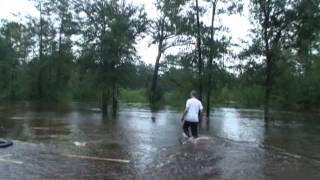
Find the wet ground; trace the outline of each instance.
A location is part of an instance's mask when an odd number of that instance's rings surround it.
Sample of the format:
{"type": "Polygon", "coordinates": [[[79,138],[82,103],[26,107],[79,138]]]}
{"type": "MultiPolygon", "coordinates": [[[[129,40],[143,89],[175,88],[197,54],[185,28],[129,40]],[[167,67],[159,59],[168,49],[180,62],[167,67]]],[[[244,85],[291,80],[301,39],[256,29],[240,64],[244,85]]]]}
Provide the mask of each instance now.
{"type": "Polygon", "coordinates": [[[210,122],[204,122],[200,133],[202,137],[195,142],[187,142],[182,145],[179,141],[181,136],[180,111],[169,108],[165,108],[156,112],[151,112],[147,106],[139,105],[123,105],[116,119],[103,119],[99,111],[93,106],[76,104],[67,110],[63,108],[45,108],[39,109],[27,104],[11,106],[0,106],[0,137],[14,140],[14,146],[4,149],[0,149],[0,179],[115,179],[188,180],[216,180],[283,180],[287,179],[294,180],[320,180],[320,122],[319,115],[313,114],[290,113],[282,112],[274,113],[274,119],[267,130],[265,130],[263,120],[263,113],[257,110],[222,108],[214,109],[210,122]],[[124,161],[118,162],[111,162],[109,158],[124,161]]]}

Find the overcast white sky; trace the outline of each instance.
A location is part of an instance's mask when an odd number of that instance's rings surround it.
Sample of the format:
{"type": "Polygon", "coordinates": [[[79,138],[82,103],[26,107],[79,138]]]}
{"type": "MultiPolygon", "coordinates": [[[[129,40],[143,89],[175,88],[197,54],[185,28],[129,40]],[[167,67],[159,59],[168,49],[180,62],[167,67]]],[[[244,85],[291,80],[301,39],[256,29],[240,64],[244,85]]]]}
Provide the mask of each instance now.
{"type": "MultiPolygon", "coordinates": [[[[37,15],[37,11],[33,4],[30,0],[1,0],[0,13],[0,19],[9,19],[19,21],[19,19],[12,14],[21,14],[22,16],[27,15],[37,15]]],[[[238,43],[240,39],[246,39],[250,26],[247,16],[249,12],[248,11],[247,4],[245,4],[245,8],[243,12],[244,16],[236,15],[228,16],[224,16],[219,19],[221,23],[226,26],[230,29],[230,34],[232,37],[233,42],[238,43]]],[[[157,48],[154,46],[148,47],[149,41],[150,43],[150,38],[146,38],[146,39],[139,41],[137,46],[138,54],[144,62],[153,64],[155,60],[157,53],[157,48]]],[[[148,14],[148,18],[153,18],[157,16],[154,5],[154,0],[130,0],[135,4],[143,4],[148,14]]],[[[211,17],[208,13],[208,17],[205,17],[201,20],[205,21],[210,20],[211,17]]],[[[246,3],[249,0],[245,0],[246,3]]]]}

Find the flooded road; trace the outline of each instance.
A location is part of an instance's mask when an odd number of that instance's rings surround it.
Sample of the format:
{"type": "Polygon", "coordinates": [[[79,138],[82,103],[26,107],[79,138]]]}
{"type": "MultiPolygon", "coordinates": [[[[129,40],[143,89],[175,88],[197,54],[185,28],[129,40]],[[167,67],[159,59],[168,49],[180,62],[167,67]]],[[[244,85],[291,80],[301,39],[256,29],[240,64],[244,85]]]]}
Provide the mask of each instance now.
{"type": "Polygon", "coordinates": [[[203,138],[194,143],[188,142],[182,145],[179,141],[181,134],[180,111],[170,108],[165,108],[153,113],[148,106],[140,105],[123,105],[116,119],[103,119],[100,113],[95,106],[75,104],[67,110],[63,108],[45,108],[39,109],[27,104],[14,106],[0,107],[0,138],[6,138],[14,141],[14,145],[5,149],[0,149],[0,179],[142,179],[177,180],[181,179],[200,180],[212,179],[223,180],[260,180],[279,179],[302,180],[300,179],[315,180],[320,179],[320,123],[318,115],[280,112],[274,114],[274,119],[271,123],[269,129],[265,130],[263,120],[263,112],[256,110],[225,108],[214,109],[210,122],[203,121],[200,133],[203,138]],[[120,160],[115,162],[110,160],[120,160]]]}

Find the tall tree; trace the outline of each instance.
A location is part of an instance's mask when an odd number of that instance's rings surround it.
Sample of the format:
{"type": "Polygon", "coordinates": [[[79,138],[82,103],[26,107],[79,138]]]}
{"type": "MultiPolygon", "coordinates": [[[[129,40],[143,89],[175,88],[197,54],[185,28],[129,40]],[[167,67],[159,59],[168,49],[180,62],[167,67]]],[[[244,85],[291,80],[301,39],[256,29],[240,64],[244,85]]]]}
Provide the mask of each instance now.
{"type": "Polygon", "coordinates": [[[84,12],[86,15],[85,24],[83,32],[85,43],[93,48],[96,59],[95,62],[100,73],[97,82],[101,89],[102,108],[103,114],[107,114],[109,99],[111,99],[113,111],[114,115],[117,109],[119,89],[119,76],[123,75],[122,69],[123,65],[134,61],[135,51],[135,44],[137,39],[142,33],[146,31],[146,26],[148,22],[146,18],[146,14],[142,8],[127,4],[123,1],[115,0],[110,1],[104,0],[105,1],[91,2],[86,1],[82,2],[75,2],[79,8],[80,6],[79,12],[84,12]]]}
{"type": "MultiPolygon", "coordinates": [[[[12,100],[15,100],[16,94],[16,87],[14,87],[16,82],[17,61],[16,56],[16,55],[12,46],[12,36],[8,35],[4,38],[3,39],[1,35],[0,38],[0,51],[1,55],[0,62],[0,74],[1,72],[0,81],[1,79],[0,86],[0,90],[1,94],[0,99],[3,99],[8,98],[12,100]]],[[[9,31],[14,30],[13,27],[10,27],[9,31]]]]}
{"type": "Polygon", "coordinates": [[[218,1],[219,0],[214,0],[212,3],[212,16],[211,21],[210,38],[210,50],[208,64],[208,71],[207,92],[206,112],[207,112],[206,116],[209,117],[210,115],[210,104],[211,96],[212,78],[212,69],[214,54],[214,44],[213,46],[214,40],[214,34],[215,32],[214,25],[216,13],[216,9],[218,1]]]}
{"type": "Polygon", "coordinates": [[[50,18],[51,17],[52,9],[50,0],[31,0],[34,1],[35,5],[39,12],[39,19],[36,21],[34,17],[30,17],[29,20],[31,22],[31,26],[36,35],[38,40],[38,44],[37,49],[39,50],[38,55],[37,54],[38,59],[37,63],[35,63],[37,67],[37,75],[36,73],[37,78],[35,81],[34,86],[35,86],[33,91],[34,93],[33,97],[36,97],[41,100],[45,97],[45,83],[48,82],[44,79],[44,74],[47,67],[44,59],[55,49],[55,45],[56,44],[52,43],[55,38],[56,35],[55,28],[50,18]]]}
{"type": "Polygon", "coordinates": [[[320,0],[299,0],[293,2],[293,10],[295,11],[293,24],[291,32],[293,34],[289,41],[292,54],[296,56],[297,61],[296,65],[301,67],[300,72],[301,70],[301,81],[300,85],[304,88],[299,88],[300,94],[308,94],[308,97],[301,95],[297,96],[302,98],[299,101],[300,106],[304,109],[309,109],[315,106],[315,100],[317,96],[317,79],[314,78],[316,70],[315,69],[317,58],[317,53],[319,56],[320,43],[319,45],[320,33],[320,26],[318,22],[320,21],[320,0]]]}
{"type": "Polygon", "coordinates": [[[319,37],[320,26],[318,22],[319,22],[320,18],[320,5],[319,7],[320,1],[318,0],[299,0],[294,2],[293,2],[295,13],[296,11],[295,20],[295,25],[296,25],[294,34],[296,35],[295,44],[298,52],[299,62],[303,65],[304,71],[304,75],[311,71],[310,70],[312,63],[311,57],[314,50],[319,37]]]}
{"type": "Polygon", "coordinates": [[[281,54],[281,40],[283,40],[285,31],[289,22],[288,15],[290,4],[293,3],[289,0],[251,0],[253,6],[251,10],[253,14],[256,23],[257,30],[254,31],[256,37],[260,39],[263,45],[263,55],[265,59],[266,70],[265,71],[266,76],[265,83],[265,89],[264,112],[264,117],[267,125],[270,118],[270,105],[272,88],[273,80],[273,71],[277,55],[281,54]]]}
{"type": "Polygon", "coordinates": [[[64,95],[60,98],[65,98],[66,92],[68,92],[69,83],[71,74],[71,71],[68,70],[72,64],[74,57],[72,50],[73,44],[71,37],[77,33],[78,29],[78,25],[75,21],[74,16],[74,9],[73,5],[70,1],[66,0],[51,0],[51,7],[54,13],[54,22],[58,22],[57,28],[58,30],[57,37],[58,41],[57,43],[58,47],[57,52],[54,53],[54,64],[56,68],[55,83],[54,81],[55,86],[55,90],[58,97],[64,95]]]}
{"type": "Polygon", "coordinates": [[[157,51],[158,51],[155,63],[154,68],[153,76],[151,84],[149,101],[154,104],[157,99],[156,87],[157,89],[158,74],[160,66],[160,59],[167,49],[181,45],[181,39],[176,39],[179,34],[179,20],[180,20],[179,15],[185,2],[185,0],[172,1],[168,0],[156,0],[156,8],[161,13],[160,17],[151,23],[151,32],[153,40],[152,44],[157,44],[158,48],[157,51]]]}
{"type": "Polygon", "coordinates": [[[197,51],[198,55],[197,56],[198,60],[197,65],[198,63],[198,71],[199,85],[198,89],[199,99],[202,100],[203,86],[203,69],[204,65],[202,57],[201,44],[201,34],[200,17],[200,10],[198,0],[195,0],[196,4],[196,13],[197,31],[197,51]]]}
{"type": "Polygon", "coordinates": [[[218,68],[218,58],[221,57],[223,53],[227,53],[227,48],[230,44],[230,40],[223,34],[228,29],[222,25],[222,24],[218,26],[216,22],[216,17],[223,14],[229,14],[241,13],[243,6],[242,0],[225,1],[227,0],[206,0],[201,3],[210,2],[212,5],[212,11],[206,8],[202,8],[200,12],[199,4],[196,3],[196,23],[194,29],[196,29],[196,33],[195,31],[197,41],[197,55],[198,59],[197,63],[198,73],[198,80],[199,86],[202,91],[206,90],[206,105],[207,117],[210,113],[210,106],[212,86],[213,70],[218,68]],[[198,14],[207,15],[211,11],[211,25],[206,25],[206,23],[202,23],[199,26],[198,19],[198,14]],[[221,39],[215,38],[215,33],[219,33],[218,36],[221,39]],[[199,28],[201,33],[199,34],[199,28]],[[200,49],[198,46],[200,44],[200,49]],[[216,59],[216,62],[213,60],[216,59]]]}
{"type": "Polygon", "coordinates": [[[21,69],[20,66],[28,62],[30,56],[29,54],[32,49],[32,45],[33,41],[31,37],[29,29],[25,25],[15,22],[3,22],[4,24],[0,29],[0,33],[4,38],[4,42],[7,46],[9,52],[4,54],[11,54],[11,57],[8,59],[9,56],[5,57],[4,59],[10,60],[11,63],[7,63],[7,71],[10,75],[10,79],[8,79],[8,86],[7,88],[10,92],[8,96],[12,100],[16,100],[18,97],[21,91],[19,82],[21,69]]]}

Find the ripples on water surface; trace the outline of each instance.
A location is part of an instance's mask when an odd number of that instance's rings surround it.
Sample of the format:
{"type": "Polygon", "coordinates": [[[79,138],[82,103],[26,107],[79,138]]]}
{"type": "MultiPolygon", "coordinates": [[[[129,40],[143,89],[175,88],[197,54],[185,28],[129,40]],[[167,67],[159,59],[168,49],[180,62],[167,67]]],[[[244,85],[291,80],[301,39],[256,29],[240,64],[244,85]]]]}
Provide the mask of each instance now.
{"type": "Polygon", "coordinates": [[[159,179],[280,179],[307,179],[316,180],[320,179],[320,123],[318,115],[281,112],[275,113],[269,129],[265,130],[263,120],[263,112],[257,110],[225,108],[214,109],[209,123],[203,122],[201,130],[201,135],[211,138],[198,141],[197,144],[189,143],[181,145],[177,139],[181,137],[180,111],[168,108],[153,112],[145,105],[123,105],[116,119],[103,119],[97,107],[91,105],[75,104],[67,110],[60,108],[36,108],[30,105],[0,106],[0,138],[14,139],[14,146],[6,149],[0,149],[0,156],[11,156],[3,159],[20,161],[24,164],[19,164],[8,161],[0,161],[0,179],[6,179],[10,178],[19,179],[51,178],[58,179],[159,179]],[[130,160],[129,164],[66,157],[65,154],[81,155],[85,156],[122,159],[130,160]]]}

